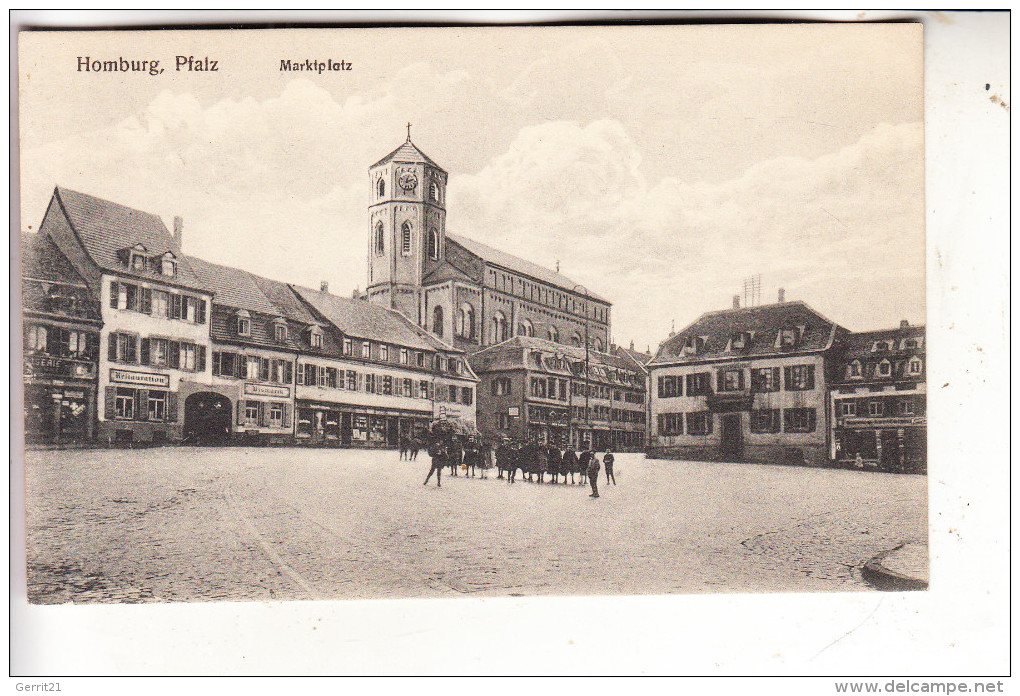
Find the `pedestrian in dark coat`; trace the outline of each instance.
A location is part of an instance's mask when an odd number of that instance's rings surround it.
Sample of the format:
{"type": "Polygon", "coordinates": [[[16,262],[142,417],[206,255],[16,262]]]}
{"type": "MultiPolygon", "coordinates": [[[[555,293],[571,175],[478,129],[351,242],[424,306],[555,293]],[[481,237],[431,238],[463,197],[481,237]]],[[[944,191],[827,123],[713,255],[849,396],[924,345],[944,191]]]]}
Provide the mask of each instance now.
{"type": "Polygon", "coordinates": [[[570,477],[570,483],[574,485],[574,476],[579,470],[579,465],[577,456],[573,449],[568,446],[563,455],[562,466],[564,473],[565,484],[566,482],[566,474],[569,473],[570,477]]]}
{"type": "Polygon", "coordinates": [[[441,471],[443,466],[447,465],[447,454],[445,446],[437,442],[430,445],[428,449],[431,460],[431,467],[423,485],[427,485],[433,473],[436,473],[437,487],[441,487],[441,471]]]}
{"type": "Polygon", "coordinates": [[[606,453],[602,460],[605,467],[605,471],[607,476],[607,487],[611,479],[614,486],[616,485],[615,476],[613,470],[614,461],[615,459],[613,454],[611,448],[607,448],[606,453]]]}
{"type": "Polygon", "coordinates": [[[592,491],[589,497],[598,498],[599,496],[597,484],[599,469],[599,463],[588,443],[585,443],[584,449],[580,455],[579,460],[582,470],[586,471],[592,491]]]}

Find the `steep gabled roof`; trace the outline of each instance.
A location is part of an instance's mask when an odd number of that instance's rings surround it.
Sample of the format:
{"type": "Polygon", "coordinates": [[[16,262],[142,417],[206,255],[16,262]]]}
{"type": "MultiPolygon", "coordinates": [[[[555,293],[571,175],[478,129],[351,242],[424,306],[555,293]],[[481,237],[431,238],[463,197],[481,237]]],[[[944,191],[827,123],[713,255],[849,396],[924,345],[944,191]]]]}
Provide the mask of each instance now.
{"type": "Polygon", "coordinates": [[[47,281],[86,288],[85,281],[47,235],[42,233],[21,232],[21,255],[22,263],[21,272],[22,278],[47,281]]]}
{"type": "Polygon", "coordinates": [[[183,259],[179,245],[158,216],[58,186],[54,194],[89,256],[103,270],[151,279],[160,282],[201,290],[205,289],[186,260],[183,259]],[[125,265],[117,253],[138,244],[144,245],[148,255],[157,256],[171,250],[178,258],[177,273],[171,279],[153,270],[136,270],[125,265]]]}
{"type": "Polygon", "coordinates": [[[846,329],[827,319],[800,300],[782,303],[710,312],[704,314],[690,325],[661,344],[649,366],[677,363],[693,363],[729,359],[736,360],[760,356],[823,351],[831,346],[836,332],[847,333],[846,329]],[[797,342],[793,350],[781,350],[775,346],[781,329],[794,329],[798,331],[797,342]],[[733,335],[745,332],[751,334],[749,345],[743,350],[727,350],[733,335]],[[695,354],[684,355],[682,348],[689,339],[698,339],[701,344],[695,354]]]}
{"type": "Polygon", "coordinates": [[[190,256],[185,256],[189,263],[202,283],[215,293],[214,303],[234,308],[260,312],[265,314],[280,315],[281,311],[270,301],[256,283],[252,275],[240,269],[215,264],[190,256]]]}
{"type": "MultiPolygon", "coordinates": [[[[569,278],[555,271],[543,267],[521,258],[460,235],[447,234],[446,238],[448,242],[452,241],[468,252],[477,256],[487,263],[499,266],[571,292],[578,284],[569,278]]],[[[593,299],[608,304],[608,300],[589,290],[587,295],[593,299]]],[[[583,293],[575,292],[574,294],[583,295],[583,293]]]]}
{"type": "Polygon", "coordinates": [[[289,284],[253,274],[249,274],[257,286],[276,308],[278,313],[292,320],[308,325],[318,323],[318,319],[313,315],[296,295],[289,284]]]}
{"type": "Polygon", "coordinates": [[[422,350],[432,351],[436,349],[431,343],[409,327],[406,321],[399,313],[363,300],[336,296],[295,285],[291,285],[292,290],[326,320],[347,336],[422,350]]]}
{"type": "MultiPolygon", "coordinates": [[[[519,369],[536,369],[536,365],[528,362],[527,352],[538,351],[562,357],[572,362],[584,362],[586,353],[583,347],[562,344],[535,337],[516,336],[497,344],[479,350],[469,358],[476,372],[487,372],[496,370],[519,369]]],[[[604,366],[632,373],[641,373],[641,369],[626,358],[613,354],[589,350],[587,355],[590,366],[604,366]]]]}
{"type": "Polygon", "coordinates": [[[441,171],[445,172],[445,170],[426,155],[419,149],[408,138],[402,145],[374,164],[372,168],[391,161],[406,163],[425,163],[441,171]]]}
{"type": "Polygon", "coordinates": [[[921,341],[919,346],[911,348],[906,347],[905,343],[906,339],[925,338],[926,334],[926,327],[922,325],[899,328],[858,332],[848,335],[842,342],[843,349],[842,357],[846,362],[855,359],[874,359],[900,353],[922,355],[926,352],[925,341],[921,341]],[[872,352],[872,347],[876,341],[894,341],[894,347],[891,351],[886,347],[872,352]]]}

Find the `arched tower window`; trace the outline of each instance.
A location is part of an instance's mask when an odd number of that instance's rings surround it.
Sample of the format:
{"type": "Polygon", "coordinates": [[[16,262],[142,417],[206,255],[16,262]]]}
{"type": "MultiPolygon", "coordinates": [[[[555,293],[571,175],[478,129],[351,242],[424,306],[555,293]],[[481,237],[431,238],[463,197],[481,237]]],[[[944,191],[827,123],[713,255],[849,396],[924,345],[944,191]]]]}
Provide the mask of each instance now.
{"type": "Polygon", "coordinates": [[[442,306],[437,305],[434,309],[433,316],[433,333],[440,337],[443,337],[444,327],[444,318],[442,306]]]}
{"type": "Polygon", "coordinates": [[[383,197],[385,194],[385,181],[381,176],[377,182],[377,193],[378,197],[383,197]]]}
{"type": "Polygon", "coordinates": [[[534,336],[534,328],[532,322],[526,319],[524,319],[519,323],[518,328],[518,335],[532,337],[534,336]]]}
{"type": "Polygon", "coordinates": [[[574,346],[581,347],[583,344],[583,340],[580,334],[575,331],[572,337],[572,343],[574,346]]]}
{"type": "Polygon", "coordinates": [[[493,315],[491,326],[490,337],[490,342],[494,344],[503,341],[507,339],[507,321],[505,316],[502,312],[498,311],[493,315]]]}
{"type": "Polygon", "coordinates": [[[429,229],[428,244],[428,253],[430,257],[435,260],[439,260],[439,236],[437,231],[434,227],[429,229]]]}
{"type": "Polygon", "coordinates": [[[558,331],[555,326],[550,326],[547,331],[548,340],[554,342],[558,343],[560,339],[558,331]]]}
{"type": "Polygon", "coordinates": [[[602,339],[596,338],[594,342],[594,349],[599,352],[603,352],[604,345],[601,340],[602,339]]]}
{"type": "Polygon", "coordinates": [[[375,241],[375,251],[376,255],[383,255],[385,250],[384,235],[384,230],[382,222],[376,224],[375,241]]]}
{"type": "Polygon", "coordinates": [[[439,202],[439,188],[436,182],[434,180],[430,182],[429,197],[430,201],[439,202]]]}
{"type": "Polygon", "coordinates": [[[475,336],[474,308],[469,302],[463,302],[458,309],[456,331],[459,336],[466,339],[473,340],[475,336]]]}
{"type": "Polygon", "coordinates": [[[411,227],[409,222],[403,222],[401,229],[401,251],[402,255],[406,256],[411,254],[411,227]]]}

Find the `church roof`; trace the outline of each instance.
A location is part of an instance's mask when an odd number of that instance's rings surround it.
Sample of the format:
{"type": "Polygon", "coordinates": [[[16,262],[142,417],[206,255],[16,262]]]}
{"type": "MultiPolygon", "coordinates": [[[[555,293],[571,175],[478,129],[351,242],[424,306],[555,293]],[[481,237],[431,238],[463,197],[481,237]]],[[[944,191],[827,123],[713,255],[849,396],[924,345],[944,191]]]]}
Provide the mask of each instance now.
{"type": "MultiPolygon", "coordinates": [[[[447,233],[447,241],[452,241],[471,253],[481,258],[488,263],[500,266],[512,271],[526,275],[548,284],[570,291],[579,284],[559,273],[495,248],[465,237],[447,233]]],[[[608,300],[589,290],[587,294],[589,298],[611,305],[608,300]]]]}
{"type": "Polygon", "coordinates": [[[412,163],[425,163],[435,168],[445,172],[444,169],[419,149],[408,139],[399,147],[377,162],[372,166],[373,168],[385,163],[393,161],[412,163]]]}

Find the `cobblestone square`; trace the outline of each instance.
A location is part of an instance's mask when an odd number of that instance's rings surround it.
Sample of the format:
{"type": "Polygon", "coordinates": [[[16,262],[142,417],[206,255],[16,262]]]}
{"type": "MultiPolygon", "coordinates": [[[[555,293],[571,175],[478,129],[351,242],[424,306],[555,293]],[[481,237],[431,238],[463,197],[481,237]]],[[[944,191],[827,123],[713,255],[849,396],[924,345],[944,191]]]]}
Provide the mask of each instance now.
{"type": "Polygon", "coordinates": [[[636,454],[617,455],[615,488],[600,481],[601,499],[589,499],[587,486],[498,480],[444,475],[442,488],[421,485],[429,466],[424,452],[416,462],[398,461],[397,452],[287,448],[177,448],[130,450],[34,451],[26,453],[28,596],[33,603],[263,600],[579,594],[844,591],[871,590],[858,571],[873,556],[903,543],[926,544],[927,478],[841,470],[651,460],[636,454]]]}

